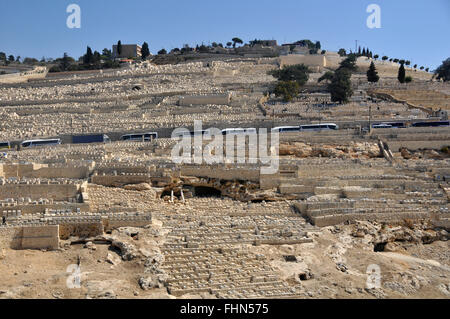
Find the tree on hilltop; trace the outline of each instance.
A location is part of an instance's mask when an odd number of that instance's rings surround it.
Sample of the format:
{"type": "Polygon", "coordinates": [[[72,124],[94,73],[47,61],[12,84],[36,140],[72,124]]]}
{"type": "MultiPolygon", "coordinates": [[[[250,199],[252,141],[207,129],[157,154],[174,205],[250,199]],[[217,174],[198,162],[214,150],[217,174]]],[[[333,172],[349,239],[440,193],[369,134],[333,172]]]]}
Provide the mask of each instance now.
{"type": "Polygon", "coordinates": [[[374,62],[372,61],[369,68],[367,72],[367,78],[369,82],[374,83],[379,81],[379,77],[377,72],[376,69],[374,62]]]}
{"type": "Polygon", "coordinates": [[[439,81],[441,79],[445,82],[450,81],[450,58],[447,58],[446,60],[442,62],[442,64],[435,70],[435,74],[438,76],[436,77],[439,81]]]}
{"type": "Polygon", "coordinates": [[[307,82],[309,78],[309,74],[311,71],[306,65],[302,64],[296,64],[298,65],[285,66],[283,69],[270,71],[268,73],[276,78],[280,81],[296,81],[301,87],[307,82]]]}
{"type": "Polygon", "coordinates": [[[351,86],[351,71],[346,68],[340,68],[335,71],[334,76],[331,82],[328,86],[328,89],[331,95],[331,99],[333,102],[346,103],[348,102],[353,93],[351,86]]]}
{"type": "Polygon", "coordinates": [[[105,60],[111,60],[112,58],[112,54],[111,50],[110,50],[106,48],[104,48],[102,52],[102,59],[105,60]]]}
{"type": "Polygon", "coordinates": [[[404,64],[402,63],[399,68],[398,75],[398,81],[401,83],[405,83],[405,71],[404,64]]]}
{"type": "Polygon", "coordinates": [[[239,39],[241,38],[236,37],[232,39],[233,43],[233,48],[237,47],[236,46],[236,44],[243,44],[243,40],[239,39]]]}
{"type": "Polygon", "coordinates": [[[275,95],[278,97],[283,97],[283,101],[285,102],[289,102],[290,101],[298,95],[300,89],[300,85],[295,81],[279,81],[276,86],[274,90],[275,95]]]}
{"type": "Polygon", "coordinates": [[[70,60],[68,54],[66,53],[64,53],[63,57],[60,64],[61,68],[63,71],[67,70],[70,64],[70,60]]]}
{"type": "Polygon", "coordinates": [[[86,64],[91,64],[93,61],[93,54],[92,50],[88,45],[86,53],[83,57],[83,63],[86,64]]]}
{"type": "Polygon", "coordinates": [[[341,48],[341,50],[340,48],[338,52],[339,56],[341,56],[342,57],[347,55],[346,50],[343,48],[341,48]]]}
{"type": "Polygon", "coordinates": [[[122,52],[122,44],[120,40],[119,40],[117,44],[117,50],[118,56],[121,56],[122,52]]]}
{"type": "Polygon", "coordinates": [[[149,47],[147,42],[144,42],[142,46],[141,53],[142,60],[146,60],[148,56],[149,57],[150,56],[150,52],[149,47]]]}
{"type": "Polygon", "coordinates": [[[334,76],[334,73],[330,71],[327,71],[326,73],[321,76],[318,80],[318,84],[319,83],[325,80],[326,81],[327,81],[331,82],[334,76]]]}
{"type": "Polygon", "coordinates": [[[349,54],[346,59],[343,60],[340,64],[339,69],[340,69],[344,68],[349,70],[350,72],[354,72],[358,69],[356,65],[356,55],[354,54],[349,54]]]}

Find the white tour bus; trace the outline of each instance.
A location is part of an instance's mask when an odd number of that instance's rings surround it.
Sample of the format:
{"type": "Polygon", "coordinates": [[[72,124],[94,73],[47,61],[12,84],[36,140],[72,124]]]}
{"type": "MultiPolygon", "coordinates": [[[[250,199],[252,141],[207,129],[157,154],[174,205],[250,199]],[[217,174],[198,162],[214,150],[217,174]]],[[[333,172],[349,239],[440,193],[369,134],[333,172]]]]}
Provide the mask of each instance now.
{"type": "Polygon", "coordinates": [[[257,132],[256,128],[229,128],[222,130],[222,135],[229,135],[246,134],[256,134],[257,132]]]}
{"type": "Polygon", "coordinates": [[[149,132],[145,133],[140,133],[128,134],[121,136],[121,140],[126,141],[151,141],[158,138],[158,133],[156,132],[149,132]]]}
{"type": "Polygon", "coordinates": [[[27,140],[22,142],[21,145],[22,148],[37,147],[42,146],[57,145],[61,144],[61,140],[59,139],[36,139],[34,140],[27,140]]]}
{"type": "Polygon", "coordinates": [[[332,130],[337,130],[339,129],[338,125],[337,125],[333,123],[325,123],[321,124],[316,124],[304,125],[300,125],[299,131],[313,131],[332,130]]]}
{"type": "Polygon", "coordinates": [[[374,124],[373,123],[372,128],[376,129],[377,128],[392,128],[392,125],[385,123],[381,123],[379,124],[374,124]]]}
{"type": "Polygon", "coordinates": [[[298,126],[282,126],[280,127],[275,127],[270,131],[275,132],[281,133],[290,132],[299,132],[300,127],[298,126]]]}

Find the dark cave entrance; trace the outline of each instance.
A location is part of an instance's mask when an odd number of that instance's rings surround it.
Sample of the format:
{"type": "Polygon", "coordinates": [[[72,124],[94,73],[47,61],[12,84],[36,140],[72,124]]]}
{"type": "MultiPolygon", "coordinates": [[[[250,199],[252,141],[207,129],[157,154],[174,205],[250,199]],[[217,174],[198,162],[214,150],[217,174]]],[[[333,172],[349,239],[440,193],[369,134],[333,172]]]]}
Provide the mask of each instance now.
{"type": "Polygon", "coordinates": [[[218,198],[222,197],[222,195],[221,191],[211,187],[201,186],[194,186],[193,189],[193,195],[196,197],[214,197],[218,198]]]}
{"type": "Polygon", "coordinates": [[[386,244],[388,243],[384,242],[381,242],[383,243],[376,243],[374,246],[374,252],[383,252],[385,249],[386,244]]]}

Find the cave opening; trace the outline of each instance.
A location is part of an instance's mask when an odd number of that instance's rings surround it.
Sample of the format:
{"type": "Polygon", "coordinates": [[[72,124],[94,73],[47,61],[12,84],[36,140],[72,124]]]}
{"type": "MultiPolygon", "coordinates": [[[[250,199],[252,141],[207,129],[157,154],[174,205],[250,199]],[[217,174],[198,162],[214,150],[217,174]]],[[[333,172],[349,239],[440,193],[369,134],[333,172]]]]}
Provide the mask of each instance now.
{"type": "Polygon", "coordinates": [[[193,187],[193,195],[197,197],[215,197],[219,198],[223,196],[222,195],[221,191],[216,189],[212,187],[200,186],[197,186],[193,187]]]}
{"type": "Polygon", "coordinates": [[[383,252],[385,249],[386,244],[388,243],[384,242],[381,242],[383,243],[376,243],[374,246],[374,252],[383,252]]]}

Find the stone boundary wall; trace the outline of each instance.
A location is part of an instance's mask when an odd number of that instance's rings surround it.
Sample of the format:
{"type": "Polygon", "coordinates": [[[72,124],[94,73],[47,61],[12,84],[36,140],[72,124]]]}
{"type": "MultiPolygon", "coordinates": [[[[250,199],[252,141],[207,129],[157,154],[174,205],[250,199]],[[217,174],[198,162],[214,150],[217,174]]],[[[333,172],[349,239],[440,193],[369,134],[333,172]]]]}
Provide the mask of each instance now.
{"type": "Polygon", "coordinates": [[[91,183],[104,186],[114,186],[132,184],[147,183],[151,183],[151,178],[149,174],[143,174],[141,175],[95,175],[91,177],[91,183]]]}
{"type": "MultiPolygon", "coordinates": [[[[321,227],[325,227],[340,224],[345,222],[358,220],[361,221],[374,221],[399,222],[405,219],[427,219],[431,217],[428,211],[393,212],[385,213],[381,212],[377,213],[371,213],[367,212],[363,213],[342,213],[330,214],[324,211],[323,216],[312,216],[308,208],[309,207],[307,203],[295,203],[294,207],[300,212],[302,216],[308,219],[316,226],[321,227]]],[[[353,209],[349,210],[353,212],[353,209]]]]}
{"type": "Polygon", "coordinates": [[[24,219],[15,225],[0,226],[0,248],[25,249],[55,249],[59,248],[59,239],[66,240],[73,236],[84,238],[93,237],[101,235],[106,231],[121,227],[143,227],[152,223],[152,218],[151,214],[127,213],[110,213],[104,214],[76,213],[70,213],[65,215],[49,216],[38,218],[24,219]]]}
{"type": "Polygon", "coordinates": [[[22,245],[21,238],[23,233],[22,229],[24,228],[22,227],[5,227],[0,225],[0,249],[2,248],[21,249],[21,243],[22,245]]]}
{"type": "Polygon", "coordinates": [[[180,106],[199,105],[227,105],[230,103],[231,99],[231,95],[230,93],[226,93],[224,94],[218,94],[200,95],[184,96],[180,98],[179,103],[180,106]]]}
{"type": "Polygon", "coordinates": [[[308,66],[317,67],[326,67],[327,65],[327,60],[325,56],[323,55],[300,55],[292,54],[294,55],[282,56],[279,59],[279,61],[280,67],[298,64],[304,64],[308,66]]]}
{"type": "Polygon", "coordinates": [[[104,164],[95,167],[95,172],[97,172],[97,175],[106,174],[106,175],[110,174],[114,174],[115,171],[121,173],[149,173],[150,171],[150,166],[136,166],[132,165],[128,166],[116,166],[112,165],[108,166],[104,166],[104,164]]]}
{"type": "Polygon", "coordinates": [[[88,203],[80,203],[62,202],[64,203],[42,204],[19,204],[15,203],[11,205],[11,206],[3,203],[0,207],[0,217],[3,211],[9,211],[13,210],[17,211],[21,211],[22,214],[36,214],[43,213],[47,210],[56,210],[69,209],[75,212],[78,208],[82,212],[87,212],[91,209],[88,203]]]}
{"type": "Polygon", "coordinates": [[[78,193],[78,185],[74,184],[5,184],[0,187],[0,199],[15,198],[20,198],[25,195],[33,200],[38,200],[42,198],[52,199],[58,201],[67,201],[68,199],[72,199],[76,197],[78,193]]]}
{"type": "Polygon", "coordinates": [[[41,225],[39,226],[30,226],[8,227],[0,226],[0,248],[23,249],[49,249],[54,250],[59,248],[59,225],[41,225]]]}
{"type": "Polygon", "coordinates": [[[357,220],[362,221],[393,222],[400,222],[406,219],[411,219],[416,220],[421,219],[425,219],[429,218],[429,214],[426,212],[414,212],[396,213],[375,213],[353,214],[334,215],[315,217],[309,217],[314,222],[314,226],[323,227],[331,226],[343,223],[349,221],[353,221],[357,220]]]}
{"type": "Polygon", "coordinates": [[[388,145],[390,150],[396,152],[400,151],[401,148],[406,148],[409,150],[430,149],[441,150],[442,148],[450,145],[450,141],[449,140],[427,141],[422,141],[418,140],[414,141],[405,141],[387,140],[388,145]]]}
{"type": "Polygon", "coordinates": [[[260,179],[260,173],[259,166],[253,169],[247,168],[234,168],[230,169],[222,167],[204,166],[197,167],[193,166],[181,166],[181,176],[193,176],[200,177],[213,178],[225,180],[247,180],[258,183],[260,179]]]}
{"type": "Polygon", "coordinates": [[[73,236],[84,238],[93,237],[103,234],[104,230],[103,224],[99,219],[96,223],[95,221],[84,223],[68,223],[59,225],[60,228],[59,233],[59,238],[66,240],[73,236]]]}
{"type": "Polygon", "coordinates": [[[1,168],[0,172],[0,176],[6,178],[15,177],[20,178],[24,177],[35,178],[60,178],[83,179],[89,177],[89,167],[85,166],[74,167],[70,166],[64,167],[50,167],[46,164],[0,164],[1,168]]]}

